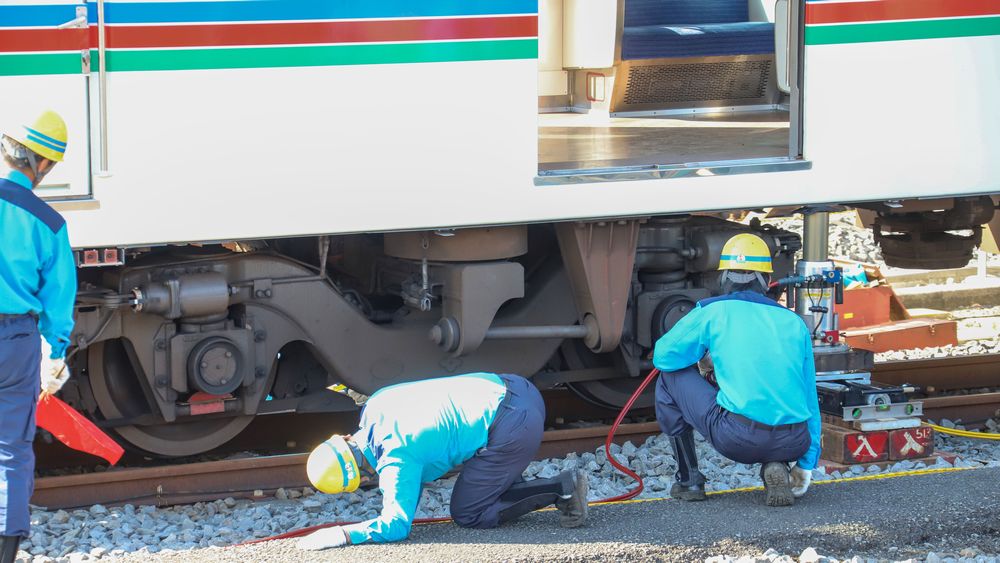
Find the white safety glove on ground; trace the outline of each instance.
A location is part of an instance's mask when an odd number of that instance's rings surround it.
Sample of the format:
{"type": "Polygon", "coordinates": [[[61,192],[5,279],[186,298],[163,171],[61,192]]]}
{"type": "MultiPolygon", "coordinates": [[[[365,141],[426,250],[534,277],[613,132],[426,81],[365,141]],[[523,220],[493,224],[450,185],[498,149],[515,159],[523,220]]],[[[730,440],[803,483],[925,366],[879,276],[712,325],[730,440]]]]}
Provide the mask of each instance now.
{"type": "Polygon", "coordinates": [[[40,374],[41,378],[41,391],[43,395],[47,394],[50,395],[54,394],[60,390],[70,376],[70,371],[63,358],[55,359],[50,358],[51,350],[50,345],[42,338],[40,374]]]}
{"type": "Polygon", "coordinates": [[[811,483],[812,475],[812,471],[802,469],[795,465],[790,469],[790,479],[792,487],[792,493],[794,497],[798,498],[803,496],[807,491],[811,483]]]}
{"type": "Polygon", "coordinates": [[[330,548],[340,547],[350,544],[347,535],[343,528],[339,526],[329,528],[321,529],[306,536],[299,540],[297,544],[298,548],[304,550],[320,550],[330,548]]]}

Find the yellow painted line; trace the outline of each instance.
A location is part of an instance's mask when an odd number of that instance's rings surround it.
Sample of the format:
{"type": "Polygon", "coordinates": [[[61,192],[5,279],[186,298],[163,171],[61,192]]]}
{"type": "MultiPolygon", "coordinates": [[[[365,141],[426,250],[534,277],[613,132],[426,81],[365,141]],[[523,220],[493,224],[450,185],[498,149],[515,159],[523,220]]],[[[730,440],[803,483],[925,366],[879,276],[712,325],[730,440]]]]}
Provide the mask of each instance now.
{"type": "MultiPolygon", "coordinates": [[[[907,477],[914,477],[968,471],[979,469],[983,467],[939,468],[923,469],[880,474],[865,475],[818,481],[813,481],[811,486],[820,485],[838,484],[854,482],[884,480],[907,477]]],[[[634,504],[677,500],[670,497],[656,497],[652,498],[633,499],[607,502],[597,501],[590,502],[589,507],[634,504]]],[[[710,496],[759,491],[765,489],[761,486],[747,487],[705,492],[710,496]]],[[[541,512],[557,510],[554,507],[547,507],[538,511],[541,512]]],[[[446,523],[450,522],[442,522],[422,523],[419,525],[428,525],[446,523]]]]}
{"type": "MultiPolygon", "coordinates": [[[[813,481],[810,486],[846,483],[852,482],[882,480],[895,478],[920,476],[965,471],[979,469],[979,467],[965,467],[961,468],[938,468],[914,470],[883,474],[865,475],[818,481],[813,481]]],[[[670,497],[658,497],[656,498],[632,499],[623,501],[601,502],[591,502],[590,506],[600,506],[674,500],[670,497]]],[[[706,492],[707,495],[719,495],[757,491],[761,491],[765,488],[761,485],[753,487],[747,487],[706,492]]]]}
{"type": "Polygon", "coordinates": [[[979,469],[981,467],[950,467],[946,468],[932,468],[891,473],[866,475],[829,480],[817,481],[811,484],[829,484],[858,481],[863,481],[880,480],[896,478],[939,474],[957,472],[979,469]]]}

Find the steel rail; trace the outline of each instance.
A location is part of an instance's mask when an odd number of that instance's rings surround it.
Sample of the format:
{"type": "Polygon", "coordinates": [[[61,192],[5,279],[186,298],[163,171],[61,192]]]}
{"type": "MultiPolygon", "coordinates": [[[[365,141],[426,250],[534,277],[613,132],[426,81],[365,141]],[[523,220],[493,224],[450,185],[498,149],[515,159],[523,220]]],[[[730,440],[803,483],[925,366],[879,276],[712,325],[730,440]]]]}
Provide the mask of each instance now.
{"type": "MultiPolygon", "coordinates": [[[[308,486],[304,468],[306,454],[299,453],[141,468],[112,469],[102,472],[38,478],[32,504],[52,508],[72,508],[91,505],[150,504],[162,506],[234,497],[266,499],[278,488],[299,488],[308,486]]],[[[885,362],[876,364],[872,377],[877,381],[894,384],[911,383],[931,392],[1000,386],[1000,354],[885,362]]],[[[964,424],[974,426],[996,415],[1000,408],[1000,393],[981,393],[923,398],[925,417],[932,420],[961,419],[964,424]]],[[[572,452],[594,451],[603,441],[608,431],[608,426],[547,431],[536,459],[560,457],[572,452]]],[[[660,432],[657,423],[622,424],[616,443],[630,440],[635,443],[660,432]]],[[[581,406],[569,397],[554,393],[546,399],[555,403],[557,412],[577,411],[581,406]]]]}
{"type": "Polygon", "coordinates": [[[961,420],[962,424],[970,428],[981,428],[985,421],[1000,414],[1000,393],[992,392],[942,396],[934,396],[938,393],[970,389],[1000,387],[1000,354],[979,354],[975,355],[895,361],[876,363],[871,378],[878,382],[895,385],[909,384],[918,386],[928,397],[922,399],[924,419],[938,421],[944,419],[961,420]]]}
{"type": "MultiPolygon", "coordinates": [[[[36,480],[32,504],[51,509],[84,507],[99,504],[110,506],[126,504],[164,506],[216,500],[229,497],[267,499],[279,488],[293,489],[310,486],[305,471],[306,454],[279,455],[173,465],[148,468],[127,468],[64,476],[44,477],[36,480]]],[[[604,442],[609,428],[605,426],[546,431],[535,459],[564,456],[572,452],[592,452],[604,442]]],[[[620,425],[616,440],[618,444],[630,440],[636,443],[661,432],[656,422],[620,425]]]]}
{"type": "Polygon", "coordinates": [[[873,380],[894,385],[910,384],[919,386],[928,393],[953,390],[1000,386],[1000,354],[981,354],[976,355],[910,360],[904,360],[876,363],[872,375],[873,380]]]}
{"type": "Polygon", "coordinates": [[[953,421],[960,420],[962,425],[969,429],[978,429],[984,426],[985,421],[1000,415],[1000,393],[996,392],[985,393],[922,398],[924,419],[935,421],[946,419],[953,421]]]}

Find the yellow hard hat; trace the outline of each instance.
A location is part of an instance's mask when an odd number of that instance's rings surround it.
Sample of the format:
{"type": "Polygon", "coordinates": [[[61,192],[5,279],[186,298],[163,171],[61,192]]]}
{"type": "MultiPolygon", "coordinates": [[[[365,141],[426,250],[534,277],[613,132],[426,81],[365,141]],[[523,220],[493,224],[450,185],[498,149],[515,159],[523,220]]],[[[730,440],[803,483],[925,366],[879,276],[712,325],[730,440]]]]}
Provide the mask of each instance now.
{"type": "Polygon", "coordinates": [[[720,257],[719,270],[742,270],[769,273],[773,271],[770,251],[766,243],[758,236],[748,233],[742,233],[734,236],[725,243],[720,257]]]}
{"type": "Polygon", "coordinates": [[[31,126],[23,126],[24,132],[20,134],[7,133],[8,137],[18,142],[41,157],[57,162],[63,161],[68,139],[66,124],[58,113],[49,110],[42,113],[31,126]]]}
{"type": "Polygon", "coordinates": [[[355,491],[359,487],[360,481],[360,470],[359,465],[349,445],[343,436],[334,435],[314,449],[310,454],[307,461],[307,474],[310,481],[317,490],[330,494],[355,491]]]}

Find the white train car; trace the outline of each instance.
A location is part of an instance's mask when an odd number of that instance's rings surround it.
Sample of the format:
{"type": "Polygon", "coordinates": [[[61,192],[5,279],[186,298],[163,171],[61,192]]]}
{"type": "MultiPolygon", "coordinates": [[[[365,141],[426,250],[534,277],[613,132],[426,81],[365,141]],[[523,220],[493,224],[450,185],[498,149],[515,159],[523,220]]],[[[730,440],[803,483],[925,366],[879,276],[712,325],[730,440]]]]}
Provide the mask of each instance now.
{"type": "Polygon", "coordinates": [[[367,393],[387,383],[479,369],[535,374],[538,384],[567,384],[591,400],[618,405],[634,386],[653,341],[697,300],[712,294],[720,244],[735,231],[764,234],[784,272],[801,242],[791,233],[704,216],[704,212],[845,204],[868,209],[887,262],[942,267],[967,260],[993,215],[1000,178],[1000,6],[990,0],[483,0],[245,0],[133,1],[7,0],[0,4],[0,83],[8,126],[46,106],[66,116],[71,131],[67,158],[39,190],[65,215],[82,268],[76,343],[79,376],[64,394],[128,442],[155,455],[181,455],[210,449],[237,434],[253,417],[276,412],[349,408],[325,389],[333,381],[367,393]]]}

